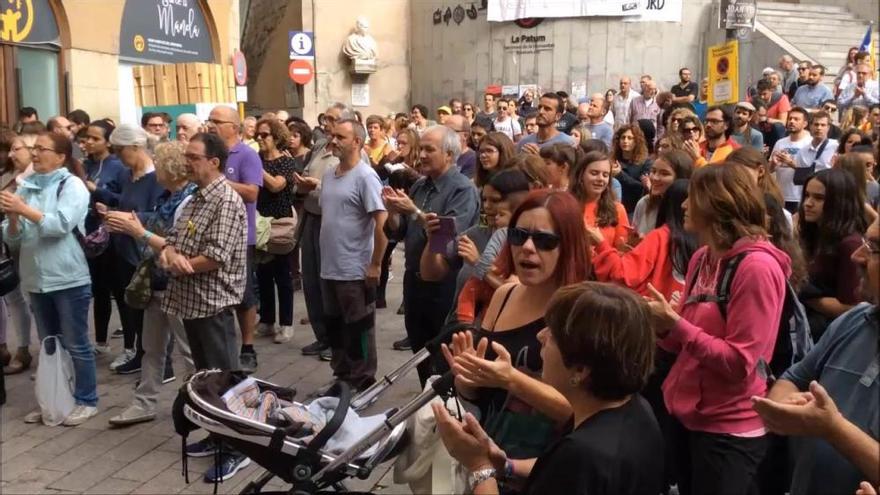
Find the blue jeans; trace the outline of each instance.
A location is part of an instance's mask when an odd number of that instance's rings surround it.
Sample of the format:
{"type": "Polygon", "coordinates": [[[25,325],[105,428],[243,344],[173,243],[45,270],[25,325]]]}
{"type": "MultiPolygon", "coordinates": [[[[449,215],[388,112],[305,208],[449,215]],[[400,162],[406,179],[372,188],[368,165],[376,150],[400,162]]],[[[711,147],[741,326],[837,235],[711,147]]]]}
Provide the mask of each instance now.
{"type": "Polygon", "coordinates": [[[91,298],[91,285],[82,286],[46,293],[30,293],[31,307],[40,339],[54,335],[60,335],[63,344],[72,357],[75,377],[74,397],[77,405],[96,406],[98,401],[96,377],[96,366],[94,353],[89,334],[88,317],[91,298]]]}

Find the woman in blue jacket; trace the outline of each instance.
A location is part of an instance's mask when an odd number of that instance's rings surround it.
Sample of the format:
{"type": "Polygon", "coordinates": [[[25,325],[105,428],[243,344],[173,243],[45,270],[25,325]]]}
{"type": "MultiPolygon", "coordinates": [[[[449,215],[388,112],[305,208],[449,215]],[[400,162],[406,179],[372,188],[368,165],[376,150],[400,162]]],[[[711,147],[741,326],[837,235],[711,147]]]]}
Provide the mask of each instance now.
{"type": "MultiPolygon", "coordinates": [[[[85,256],[74,230],[84,231],[90,194],[84,183],[70,173],[65,165],[72,160],[72,145],[69,139],[57,134],[45,133],[38,137],[32,151],[34,174],[23,180],[16,193],[0,192],[0,207],[7,215],[2,225],[4,241],[27,255],[21,257],[19,271],[22,289],[29,294],[32,310],[40,338],[58,334],[72,358],[75,378],[74,397],[77,405],[64,422],[67,426],[77,426],[97,414],[96,370],[93,349],[88,333],[88,314],[91,295],[91,282],[85,256]]],[[[39,411],[25,416],[25,422],[36,422],[41,419],[39,411]]]]}
{"type": "MultiPolygon", "coordinates": [[[[86,131],[85,145],[88,157],[84,160],[87,179],[86,186],[91,196],[88,214],[86,220],[86,233],[91,233],[101,225],[101,218],[95,209],[95,204],[101,203],[110,207],[118,207],[123,186],[131,181],[131,173],[111,151],[109,138],[116,127],[106,121],[95,121],[90,124],[86,131]]],[[[108,328],[112,312],[111,299],[115,259],[115,252],[111,244],[103,253],[96,257],[88,260],[92,283],[94,306],[93,316],[95,333],[95,351],[101,354],[109,353],[108,328]]]]}

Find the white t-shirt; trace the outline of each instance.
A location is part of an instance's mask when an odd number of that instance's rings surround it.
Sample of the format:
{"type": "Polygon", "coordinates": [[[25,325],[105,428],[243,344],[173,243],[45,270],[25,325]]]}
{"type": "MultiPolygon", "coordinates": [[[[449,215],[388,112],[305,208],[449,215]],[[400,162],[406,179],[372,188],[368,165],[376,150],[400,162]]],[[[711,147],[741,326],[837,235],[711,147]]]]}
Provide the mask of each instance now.
{"type": "MultiPolygon", "coordinates": [[[[799,202],[801,198],[801,186],[795,186],[793,181],[794,175],[794,168],[781,166],[776,169],[776,179],[786,202],[799,202]]],[[[812,138],[809,134],[805,134],[806,137],[798,141],[793,142],[789,136],[784,137],[776,142],[773,149],[774,152],[779,151],[787,153],[794,161],[802,148],[809,146],[812,138]]]]}
{"type": "Polygon", "coordinates": [[[502,133],[506,134],[511,140],[514,140],[514,136],[522,134],[522,131],[520,126],[516,119],[514,119],[509,117],[502,122],[496,119],[494,122],[495,130],[502,133]]]}

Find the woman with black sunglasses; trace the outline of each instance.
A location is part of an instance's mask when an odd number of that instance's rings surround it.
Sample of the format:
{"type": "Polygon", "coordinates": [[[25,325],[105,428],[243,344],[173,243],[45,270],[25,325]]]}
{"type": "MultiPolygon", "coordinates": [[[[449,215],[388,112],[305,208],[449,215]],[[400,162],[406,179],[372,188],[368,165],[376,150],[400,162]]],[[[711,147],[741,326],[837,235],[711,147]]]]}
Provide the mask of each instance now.
{"type": "Polygon", "coordinates": [[[503,285],[496,290],[477,333],[465,332],[454,335],[452,345],[441,348],[456,378],[456,387],[460,394],[476,403],[480,411],[481,424],[493,440],[512,457],[527,458],[539,455],[551,439],[553,431],[571,416],[570,404],[556,390],[539,379],[543,365],[537,334],[546,327],[544,313],[551,297],[560,287],[585,280],[589,277],[589,245],[585,234],[580,205],[570,194],[560,191],[539,190],[532,192],[516,210],[508,228],[508,242],[495,264],[501,271],[516,275],[519,282],[503,285]]]}

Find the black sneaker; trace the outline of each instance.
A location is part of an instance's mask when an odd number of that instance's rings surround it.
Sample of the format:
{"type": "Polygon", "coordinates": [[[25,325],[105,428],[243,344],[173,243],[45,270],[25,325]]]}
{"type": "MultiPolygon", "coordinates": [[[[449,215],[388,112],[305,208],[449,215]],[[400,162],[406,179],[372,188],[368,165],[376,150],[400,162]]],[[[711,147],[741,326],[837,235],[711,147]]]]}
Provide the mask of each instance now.
{"type": "Polygon", "coordinates": [[[141,357],[136,355],[135,357],[127,361],[115,369],[114,372],[121,375],[133,374],[141,371],[141,357]]]}
{"type": "Polygon", "coordinates": [[[172,366],[166,366],[163,377],[162,383],[165,384],[169,383],[175,380],[176,380],[176,376],[172,366]]]}
{"type": "Polygon", "coordinates": [[[186,455],[189,457],[206,457],[214,455],[217,450],[217,445],[213,438],[209,437],[204,439],[187,445],[186,448],[186,455]]]}
{"type": "Polygon", "coordinates": [[[304,347],[301,351],[302,355],[307,356],[314,356],[319,354],[323,350],[328,348],[328,346],[318,341],[316,341],[304,347]]]}
{"type": "Polygon", "coordinates": [[[221,457],[220,463],[212,466],[205,472],[204,479],[205,483],[212,483],[220,481],[225,481],[231,478],[240,470],[248,466],[251,462],[249,458],[241,454],[228,454],[224,453],[221,457]]]}
{"type": "Polygon", "coordinates": [[[122,338],[124,334],[122,328],[117,328],[113,332],[112,331],[111,338],[122,338]]]}
{"type": "Polygon", "coordinates": [[[412,348],[408,337],[397,341],[393,343],[392,347],[394,350],[403,351],[411,350],[412,348]]]}
{"type": "Polygon", "coordinates": [[[257,367],[258,367],[257,356],[255,352],[240,352],[240,366],[241,370],[248,374],[251,374],[255,372],[257,367]]]}

